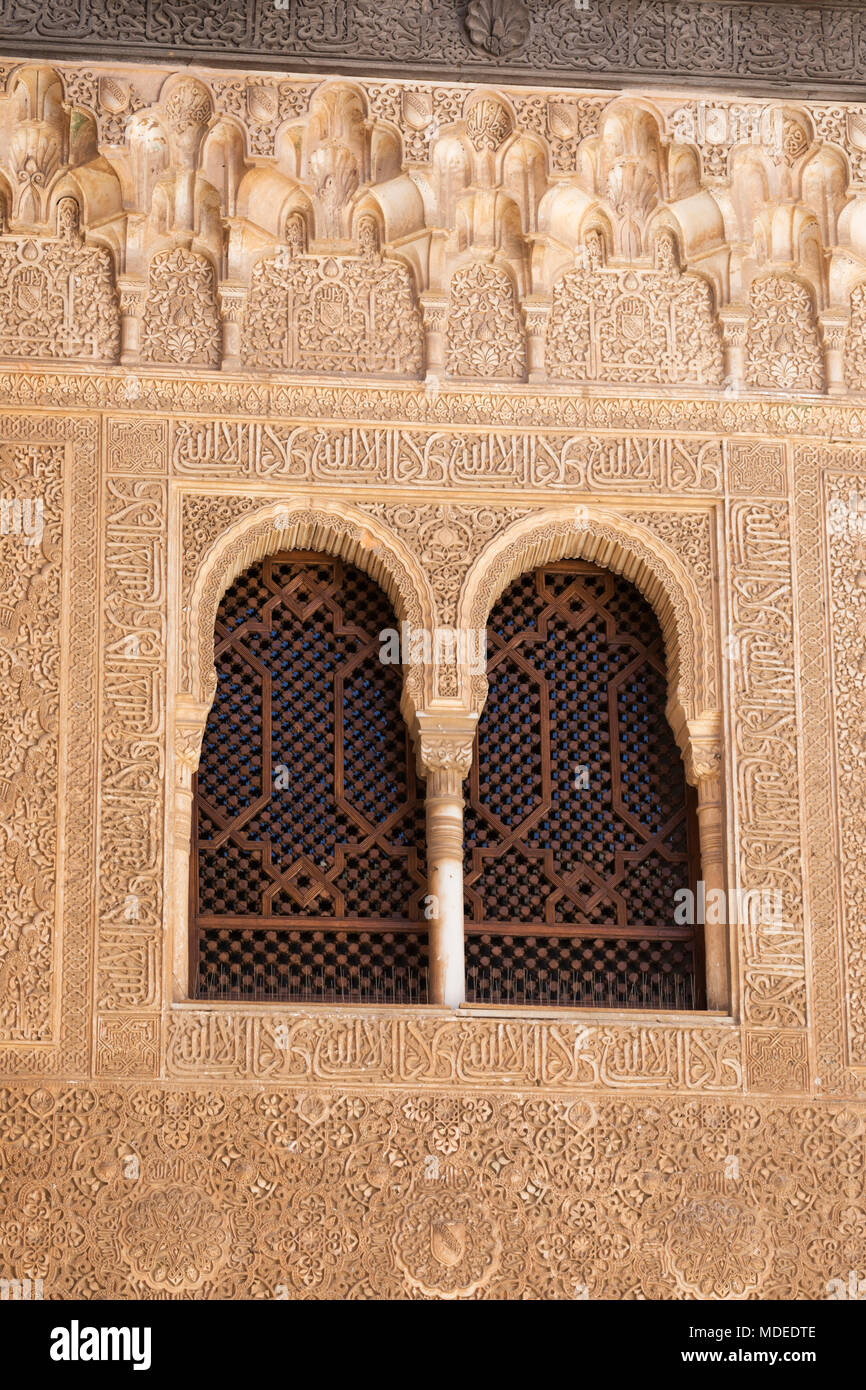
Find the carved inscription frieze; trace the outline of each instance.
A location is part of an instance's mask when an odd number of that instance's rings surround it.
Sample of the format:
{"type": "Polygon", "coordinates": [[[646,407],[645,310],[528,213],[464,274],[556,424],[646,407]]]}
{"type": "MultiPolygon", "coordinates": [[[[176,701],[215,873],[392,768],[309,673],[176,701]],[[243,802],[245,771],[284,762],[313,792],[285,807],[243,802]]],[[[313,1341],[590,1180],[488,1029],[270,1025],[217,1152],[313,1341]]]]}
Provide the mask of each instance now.
{"type": "Polygon", "coordinates": [[[565,487],[580,490],[612,489],[694,491],[706,494],[719,493],[722,485],[722,448],[720,440],[538,432],[534,434],[377,429],[373,427],[333,428],[216,421],[177,421],[173,427],[170,456],[172,472],[181,477],[232,476],[292,481],[438,485],[470,485],[481,482],[487,487],[565,487]]]}
{"type": "MultiPolygon", "coordinates": [[[[106,489],[106,580],[103,707],[104,711],[101,781],[102,827],[97,1005],[107,1011],[158,1007],[158,969],[163,938],[162,829],[165,718],[166,494],[162,482],[110,480],[106,489]]],[[[99,1045],[98,1067],[105,1074],[117,1074],[106,1039],[122,1035],[129,1046],[141,1030],[112,1030],[106,1021],[99,1045]]]]}
{"type": "Polygon", "coordinates": [[[659,1090],[736,1092],[742,1090],[743,1076],[738,1029],[702,1027],[602,1026],[560,1022],[474,1019],[450,1020],[381,1016],[350,1019],[276,1012],[246,1017],[194,1010],[171,1014],[168,1025],[167,1064],[169,1075],[184,1079],[246,1076],[274,1081],[303,1077],[310,1083],[332,1084],[339,1077],[346,1084],[375,1076],[382,1083],[421,1085],[450,1084],[480,1088],[532,1085],[597,1087],[628,1090],[648,1085],[659,1090]]]}
{"type": "Polygon", "coordinates": [[[738,811],[738,874],[741,888],[778,895],[779,911],[755,910],[742,925],[743,1008],[747,1022],[779,1028],[803,1028],[807,1022],[796,693],[794,670],[794,637],[790,523],[787,503],[734,501],[730,506],[728,543],[731,572],[730,633],[724,647],[735,711],[733,726],[736,796],[738,811]]]}
{"type": "Polygon", "coordinates": [[[0,793],[0,898],[3,904],[0,926],[0,1042],[45,1042],[51,1040],[58,929],[57,842],[60,791],[61,569],[64,538],[64,447],[60,444],[45,446],[0,443],[0,793]]]}

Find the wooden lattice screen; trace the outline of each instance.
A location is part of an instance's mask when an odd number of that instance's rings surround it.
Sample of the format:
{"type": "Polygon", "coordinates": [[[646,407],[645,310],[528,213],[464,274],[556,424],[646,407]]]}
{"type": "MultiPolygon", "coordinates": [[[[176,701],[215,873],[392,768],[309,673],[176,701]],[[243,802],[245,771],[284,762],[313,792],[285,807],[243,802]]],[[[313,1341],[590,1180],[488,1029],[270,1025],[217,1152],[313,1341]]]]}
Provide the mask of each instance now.
{"type": "Polygon", "coordinates": [[[465,871],[468,991],[475,1001],[523,1004],[692,1007],[702,1004],[699,930],[674,924],[675,889],[697,887],[696,819],[678,748],[664,714],[667,695],[663,640],[655,613],[632,585],[604,569],[576,560],[552,564],[516,579],[502,595],[488,621],[488,700],[479,724],[466,808],[465,871]]]}
{"type": "Polygon", "coordinates": [[[389,601],[375,583],[357,568],[330,555],[294,552],[269,557],[243,573],[223,596],[214,630],[217,692],[206,726],[194,794],[191,882],[191,974],[199,997],[395,1003],[425,1001],[427,985],[423,800],[419,798],[407,732],[399,710],[402,670],[379,660],[381,630],[397,626],[389,601]]]}

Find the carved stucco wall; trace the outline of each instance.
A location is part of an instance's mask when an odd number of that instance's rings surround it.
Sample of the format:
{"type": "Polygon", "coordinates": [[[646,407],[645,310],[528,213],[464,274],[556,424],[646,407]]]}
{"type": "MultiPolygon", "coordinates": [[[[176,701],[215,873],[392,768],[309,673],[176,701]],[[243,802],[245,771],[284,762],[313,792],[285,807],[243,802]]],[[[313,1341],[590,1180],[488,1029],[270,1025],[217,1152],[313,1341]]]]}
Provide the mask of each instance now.
{"type": "MultiPolygon", "coordinates": [[[[503,204],[494,154],[508,97],[485,112],[454,87],[455,146],[490,158],[487,202],[454,208],[441,248],[425,260],[404,248],[436,226],[390,228],[368,196],[384,146],[354,144],[353,104],[344,93],[305,114],[316,84],[296,102],[296,174],[272,173],[270,231],[263,232],[264,195],[238,213],[239,181],[205,176],[207,130],[217,126],[218,81],[132,70],[111,78],[149,88],[176,141],[163,168],[120,148],[132,111],[113,114],[106,146],[76,164],[71,114],[53,101],[51,76],[12,81],[6,144],[8,252],[0,282],[0,498],[42,501],[42,537],[0,536],[0,708],[2,712],[0,1025],[1,1273],[44,1279],[46,1295],[273,1297],[281,1284],[294,1296],[433,1297],[823,1297],[829,1280],[866,1267],[863,783],[866,406],[857,375],[858,332],[840,323],[861,254],[857,189],[845,107],[834,108],[839,157],[799,138],[820,108],[788,113],[789,158],[751,150],[762,178],[706,180],[680,209],[643,105],[616,105],[581,174],[543,177],[588,219],[565,272],[590,278],[600,306],[627,297],[626,332],[593,372],[550,384],[531,334],[535,264],[565,263],[559,231],[547,245],[503,204]],[[669,650],[695,714],[720,711],[728,879],[782,891],[786,920],[736,930],[729,1013],[702,1016],[473,1010],[198,1006],[179,997],[178,844],[206,674],[206,622],[231,569],[271,537],[280,512],[298,532],[357,557],[420,622],[477,619],[510,570],[542,548],[606,547],[621,564],[628,536],[642,583],[692,595],[692,626],[672,619],[669,650]],[[286,296],[311,281],[333,307],[350,275],[375,298],[391,259],[435,305],[407,347],[418,372],[311,376],[242,365],[245,287],[264,257],[286,296]],[[530,382],[502,379],[502,340],[487,334],[484,297],[454,307],[434,298],[480,256],[485,236],[501,248],[530,382]],[[723,359],[721,376],[653,378],[643,334],[672,324],[686,276],[706,289],[705,363],[723,359]],[[101,291],[108,256],[121,283],[124,364],[77,329],[81,293],[101,291]],[[60,289],[47,335],[66,334],[63,353],[33,351],[27,300],[43,270],[60,289]],[[360,176],[333,198],[338,129],[360,176]],[[803,367],[810,315],[830,302],[836,317],[803,367]],[[780,317],[761,290],[769,267],[794,287],[780,317]],[[775,375],[787,361],[822,378],[788,388],[775,375]],[[476,379],[448,380],[448,336],[476,379]],[[160,353],[140,351],[166,321],[160,302],[175,316],[160,353]],[[329,175],[317,193],[315,151],[328,145],[329,175]],[[627,126],[636,140],[626,156],[613,132],[627,126]]],[[[454,712],[480,695],[448,671],[412,687],[414,708],[454,712]]],[[[309,331],[339,362],[359,341],[339,336],[340,314],[310,312],[309,331]]],[[[67,69],[64,90],[103,90],[98,74],[67,69]]],[[[166,136],[148,125],[150,154],[166,136]]]]}

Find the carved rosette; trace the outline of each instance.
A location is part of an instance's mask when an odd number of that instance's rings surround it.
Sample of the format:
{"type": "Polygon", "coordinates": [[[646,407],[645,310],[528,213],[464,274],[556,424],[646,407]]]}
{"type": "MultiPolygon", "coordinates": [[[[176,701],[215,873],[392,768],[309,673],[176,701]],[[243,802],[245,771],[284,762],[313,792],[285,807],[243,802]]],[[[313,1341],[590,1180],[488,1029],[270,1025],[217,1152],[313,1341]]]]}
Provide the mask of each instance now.
{"type": "Polygon", "coordinates": [[[530,19],[527,5],[520,0],[470,0],[467,10],[465,22],[468,36],[473,47],[498,58],[514,56],[526,47],[530,33],[530,19]]]}

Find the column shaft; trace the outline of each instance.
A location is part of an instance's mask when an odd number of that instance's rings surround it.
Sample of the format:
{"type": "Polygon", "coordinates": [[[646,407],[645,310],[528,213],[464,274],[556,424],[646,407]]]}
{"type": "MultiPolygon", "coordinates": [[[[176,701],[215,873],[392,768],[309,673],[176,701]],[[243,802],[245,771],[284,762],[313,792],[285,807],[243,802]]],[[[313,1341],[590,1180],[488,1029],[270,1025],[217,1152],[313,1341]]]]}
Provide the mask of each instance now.
{"type": "Polygon", "coordinates": [[[463,810],[462,773],[456,768],[431,769],[427,776],[426,809],[428,876],[428,893],[432,901],[433,914],[429,926],[430,1002],[455,1008],[465,999],[463,871],[463,810]]]}
{"type": "MultiPolygon", "coordinates": [[[[698,813],[700,840],[701,873],[708,897],[712,890],[725,890],[724,840],[724,821],[722,785],[720,776],[705,776],[698,780],[698,813]]],[[[707,1005],[708,1009],[723,1010],[729,1007],[728,990],[728,926],[726,922],[718,923],[706,922],[704,929],[707,1005]]]]}

